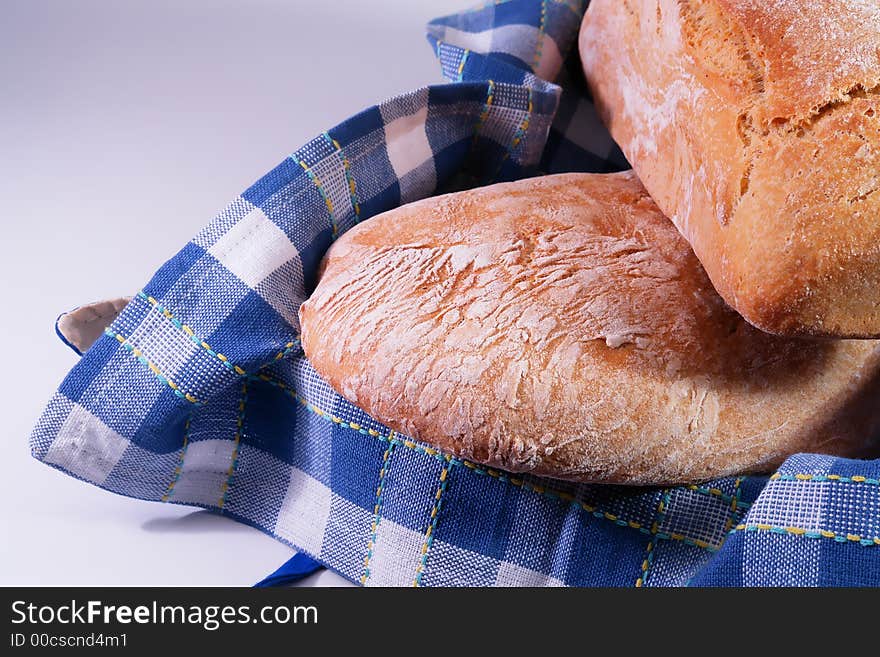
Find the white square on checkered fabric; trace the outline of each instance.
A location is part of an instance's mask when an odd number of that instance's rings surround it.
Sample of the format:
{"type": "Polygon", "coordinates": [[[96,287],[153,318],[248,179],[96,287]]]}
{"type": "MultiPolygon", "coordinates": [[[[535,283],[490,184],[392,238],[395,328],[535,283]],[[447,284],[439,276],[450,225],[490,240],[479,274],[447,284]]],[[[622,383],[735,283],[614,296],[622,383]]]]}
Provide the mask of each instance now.
{"type": "MultiPolygon", "coordinates": [[[[154,364],[162,373],[170,378],[175,379],[177,374],[201,347],[194,342],[185,332],[178,328],[153,305],[144,318],[131,334],[127,336],[129,343],[141,350],[146,358],[154,364]]],[[[147,304],[138,297],[138,302],[147,304]]]]}
{"type": "Polygon", "coordinates": [[[416,169],[422,164],[433,157],[432,152],[425,129],[425,123],[427,119],[427,107],[423,107],[414,114],[398,118],[385,125],[386,147],[390,162],[398,178],[416,169]]]}
{"type": "Polygon", "coordinates": [[[660,532],[671,534],[680,534],[694,540],[702,540],[715,547],[720,547],[727,535],[728,523],[732,523],[734,514],[731,504],[718,496],[708,496],[683,487],[670,489],[665,509],[656,519],[660,532]]]}
{"type": "Polygon", "coordinates": [[[300,257],[297,249],[284,232],[277,226],[258,208],[255,208],[239,221],[209,249],[210,253],[238,278],[252,289],[262,281],[284,264],[300,257]]]}
{"type": "Polygon", "coordinates": [[[530,44],[535,53],[540,43],[541,53],[536,62],[526,62],[530,67],[535,63],[537,76],[551,80],[562,65],[562,56],[556,43],[547,33],[541,34],[537,26],[522,24],[497,26],[480,32],[467,32],[445,25],[443,41],[481,53],[498,52],[521,57],[525,48],[524,44],[530,44]]]}
{"type": "Polygon", "coordinates": [[[181,470],[181,476],[193,471],[207,471],[227,474],[232,461],[235,450],[235,444],[233,440],[219,439],[209,439],[188,443],[181,470]]]}
{"type": "Polygon", "coordinates": [[[337,152],[310,166],[315,178],[315,185],[320,184],[320,188],[332,204],[334,220],[338,223],[341,219],[353,214],[354,210],[352,205],[351,194],[342,159],[337,152]]]}
{"type": "Polygon", "coordinates": [[[495,585],[501,587],[559,587],[564,586],[563,582],[546,574],[534,571],[506,561],[502,561],[499,565],[498,571],[496,577],[495,585]]]}
{"type": "Polygon", "coordinates": [[[255,291],[279,313],[295,330],[299,331],[299,324],[298,309],[305,297],[300,258],[295,258],[282,266],[256,286],[255,291]]]}
{"type": "Polygon", "coordinates": [[[384,518],[378,525],[369,566],[370,574],[364,585],[371,586],[412,586],[422,558],[422,548],[426,540],[425,533],[412,530],[384,518]]]}
{"type": "Polygon", "coordinates": [[[193,242],[207,250],[233,226],[238,221],[248,214],[255,206],[245,199],[239,196],[223,210],[204,228],[193,238],[193,242]]]}
{"type": "Polygon", "coordinates": [[[116,432],[80,405],[75,403],[51,445],[44,459],[47,463],[58,465],[74,475],[96,484],[102,484],[118,462],[130,441],[116,432]]]}
{"type": "Polygon", "coordinates": [[[314,555],[320,555],[325,531],[331,508],[331,492],[328,487],[297,468],[293,467],[286,497],[279,512],[274,530],[275,534],[289,541],[301,549],[314,555]]]}
{"type": "Polygon", "coordinates": [[[174,501],[201,504],[209,506],[218,506],[224,497],[225,485],[229,478],[229,471],[234,455],[234,441],[222,439],[209,439],[189,443],[184,455],[180,474],[169,495],[174,501]]]}
{"type": "Polygon", "coordinates": [[[821,525],[825,507],[829,497],[827,487],[837,484],[830,482],[776,480],[770,482],[767,487],[752,505],[743,522],[747,524],[765,524],[784,527],[795,527],[807,530],[827,529],[821,525]]]}

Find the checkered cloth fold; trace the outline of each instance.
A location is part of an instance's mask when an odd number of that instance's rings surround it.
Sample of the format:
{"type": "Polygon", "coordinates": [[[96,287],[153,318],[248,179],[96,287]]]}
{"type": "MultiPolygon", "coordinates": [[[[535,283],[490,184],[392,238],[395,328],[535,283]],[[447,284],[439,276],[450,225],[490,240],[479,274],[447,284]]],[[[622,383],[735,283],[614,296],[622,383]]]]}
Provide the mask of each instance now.
{"type": "Polygon", "coordinates": [[[297,309],[314,285],[319,260],[338,234],[380,212],[435,193],[545,172],[620,170],[627,163],[598,120],[581,79],[574,45],[585,3],[574,0],[507,0],[431,22],[428,37],[450,84],[421,88],[368,109],[318,136],[288,157],[239,196],[157,272],[63,381],[32,433],[31,448],[36,459],[111,491],[138,498],[205,507],[255,526],[315,558],[351,580],[367,585],[611,585],[615,586],[880,584],[880,461],[855,461],[812,455],[793,456],[773,477],[731,477],[701,485],[655,489],[573,484],[500,472],[453,457],[394,433],[339,396],[315,373],[299,347],[297,309]]]}

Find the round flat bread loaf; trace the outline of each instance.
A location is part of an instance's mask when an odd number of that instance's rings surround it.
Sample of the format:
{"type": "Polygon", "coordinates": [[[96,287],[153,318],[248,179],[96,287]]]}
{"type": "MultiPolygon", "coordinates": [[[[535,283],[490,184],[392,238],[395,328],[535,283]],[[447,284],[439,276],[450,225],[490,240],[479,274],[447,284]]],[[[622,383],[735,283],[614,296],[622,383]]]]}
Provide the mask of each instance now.
{"type": "Polygon", "coordinates": [[[632,172],[608,175],[568,174],[542,177],[431,198],[379,215],[344,234],[326,254],[318,287],[300,310],[303,349],[314,367],[340,394],[392,429],[470,460],[504,469],[588,482],[663,484],[692,482],[734,473],[766,472],[795,452],[810,451],[852,456],[871,454],[877,448],[878,341],[829,341],[783,338],[759,332],[729,308],[716,293],[690,247],[655,205],[632,172]]]}

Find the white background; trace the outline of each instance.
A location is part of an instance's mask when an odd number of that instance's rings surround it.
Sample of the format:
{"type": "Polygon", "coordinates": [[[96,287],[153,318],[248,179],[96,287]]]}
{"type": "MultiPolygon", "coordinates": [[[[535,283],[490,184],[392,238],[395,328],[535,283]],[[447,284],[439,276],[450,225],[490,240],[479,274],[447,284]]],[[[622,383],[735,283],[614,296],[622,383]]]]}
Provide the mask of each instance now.
{"type": "MultiPolygon", "coordinates": [[[[476,0],[173,0],[3,0],[0,22],[0,274],[3,308],[0,324],[0,398],[4,420],[0,496],[0,585],[251,585],[290,557],[291,549],[248,526],[191,508],[126,499],[77,481],[30,458],[27,437],[42,408],[77,357],[53,335],[58,313],[97,299],[132,294],[230,200],[310,138],[369,105],[417,87],[441,81],[438,65],[423,35],[427,20],[474,5],[476,0]]],[[[318,583],[344,582],[332,573],[322,574],[318,583]]]]}

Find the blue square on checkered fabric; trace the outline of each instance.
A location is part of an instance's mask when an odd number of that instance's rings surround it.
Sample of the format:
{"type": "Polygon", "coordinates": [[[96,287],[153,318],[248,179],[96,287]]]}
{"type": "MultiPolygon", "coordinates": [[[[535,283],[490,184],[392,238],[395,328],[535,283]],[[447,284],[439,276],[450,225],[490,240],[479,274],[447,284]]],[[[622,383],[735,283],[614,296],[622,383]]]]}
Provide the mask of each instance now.
{"type": "MultiPolygon", "coordinates": [[[[229,484],[224,510],[231,512],[261,527],[273,527],[287,492],[290,478],[290,466],[263,451],[243,442],[240,446],[234,472],[229,484]]],[[[249,426],[256,418],[255,414],[251,414],[246,417],[245,435],[249,434],[249,426]]]]}
{"type": "MultiPolygon", "coordinates": [[[[545,3],[546,11],[544,22],[546,28],[545,33],[553,39],[561,48],[564,43],[568,42],[573,49],[576,45],[576,39],[580,26],[582,12],[580,6],[576,7],[580,13],[576,12],[574,7],[567,0],[562,2],[555,2],[549,1],[545,3]]],[[[582,5],[582,0],[576,0],[575,5],[582,5]]],[[[566,52],[559,53],[565,58],[566,52]]]]}
{"type": "Polygon", "coordinates": [[[499,559],[461,548],[459,544],[435,540],[427,556],[423,574],[420,584],[424,586],[437,587],[490,587],[495,583],[501,563],[499,559]]]}
{"type": "Polygon", "coordinates": [[[532,3],[510,2],[496,4],[494,8],[492,24],[487,26],[496,29],[508,25],[525,25],[532,26],[541,24],[541,10],[542,4],[537,2],[532,3]]]}
{"type": "Polygon", "coordinates": [[[249,214],[256,207],[239,195],[217,215],[193,238],[192,242],[202,248],[208,250],[239,221],[249,214]]]}
{"type": "Polygon", "coordinates": [[[317,178],[313,179],[305,174],[297,178],[263,203],[261,208],[272,222],[284,231],[295,246],[299,249],[311,242],[320,234],[327,234],[328,244],[333,231],[334,216],[330,213],[324,195],[326,191],[321,181],[317,178]],[[311,221],[304,221],[304,217],[310,217],[311,221]]]}
{"type": "Polygon", "coordinates": [[[649,587],[669,587],[686,585],[693,574],[713,558],[713,552],[678,541],[655,538],[652,542],[652,550],[649,558],[646,550],[645,558],[643,562],[642,585],[649,587]]]}
{"type": "Polygon", "coordinates": [[[293,399],[288,399],[287,404],[295,410],[296,416],[294,423],[290,425],[291,439],[286,446],[288,451],[287,458],[291,463],[330,488],[331,482],[331,459],[333,446],[332,439],[333,430],[339,427],[310,411],[304,406],[298,403],[293,404],[293,399]]]}
{"type": "Polygon", "coordinates": [[[352,429],[336,424],[331,424],[331,432],[332,454],[330,487],[334,493],[373,513],[376,500],[376,486],[387,442],[364,435],[352,429]]]}
{"type": "MultiPolygon", "coordinates": [[[[428,88],[428,117],[449,116],[456,114],[460,116],[462,112],[468,113],[467,110],[473,107],[476,112],[473,117],[475,121],[486,100],[489,86],[486,81],[466,83],[435,85],[428,88]]],[[[462,128],[458,127],[454,130],[458,131],[462,128]]]]}
{"type": "Polygon", "coordinates": [[[513,519],[509,538],[503,560],[543,573],[551,573],[560,578],[565,576],[564,570],[554,572],[553,564],[557,561],[558,544],[554,539],[561,534],[566,517],[574,508],[570,502],[523,490],[511,503],[509,512],[513,519]]]}
{"type": "Polygon", "coordinates": [[[634,586],[641,572],[641,560],[631,558],[633,554],[644,554],[650,537],[635,529],[623,528],[604,518],[597,518],[586,512],[576,515],[568,514],[561,538],[563,545],[567,544],[568,561],[563,581],[572,586],[634,586]],[[606,564],[616,564],[616,568],[608,569],[606,564]]]}
{"type": "Polygon", "coordinates": [[[381,139],[384,133],[377,135],[371,135],[369,140],[355,142],[350,148],[350,174],[355,181],[360,203],[360,216],[362,220],[396,207],[400,204],[400,190],[398,180],[381,139]],[[358,158],[357,153],[363,148],[373,149],[369,156],[358,158]],[[371,139],[379,137],[380,141],[373,143],[371,139]]]}
{"type": "MultiPolygon", "coordinates": [[[[520,85],[527,84],[528,72],[516,66],[501,62],[495,57],[488,57],[478,53],[471,52],[466,56],[464,69],[460,72],[463,80],[477,82],[490,79],[497,83],[504,83],[520,85]]],[[[446,70],[457,71],[464,53],[460,52],[452,52],[449,57],[450,61],[446,62],[447,57],[441,56],[441,62],[446,64],[446,70]],[[459,59],[457,64],[452,57],[459,59]]],[[[450,77],[447,72],[446,77],[450,77]]]]}
{"type": "Polygon", "coordinates": [[[782,534],[769,531],[743,531],[744,538],[742,570],[743,570],[743,586],[818,586],[824,566],[821,560],[822,542],[827,539],[813,539],[787,534],[782,534]]]}
{"type": "Polygon", "coordinates": [[[256,354],[273,357],[290,338],[292,333],[289,324],[255,291],[249,290],[243,299],[239,301],[224,322],[220,324],[210,337],[210,341],[222,346],[224,355],[232,362],[240,365],[246,369],[250,369],[245,364],[253,360],[256,354]]]}
{"type": "MultiPolygon", "coordinates": [[[[218,439],[232,441],[237,431],[237,422],[241,412],[240,403],[243,398],[243,380],[226,389],[219,391],[209,404],[189,408],[190,423],[188,437],[190,443],[205,440],[218,439]]],[[[182,443],[183,429],[176,426],[170,431],[178,437],[178,448],[182,443]]],[[[247,414],[250,403],[250,399],[244,408],[247,414]]]]}
{"type": "Polygon", "coordinates": [[[500,559],[505,553],[513,519],[507,510],[516,500],[517,495],[522,493],[518,488],[486,474],[478,474],[476,470],[462,466],[452,469],[444,496],[435,539],[457,545],[462,548],[500,559]]]}
{"type": "Polygon", "coordinates": [[[248,432],[244,437],[244,441],[284,462],[294,466],[326,485],[330,486],[331,431],[334,426],[331,422],[313,413],[283,390],[273,385],[259,381],[252,381],[249,385],[252,392],[249,396],[248,432]]]}
{"type": "Polygon", "coordinates": [[[432,158],[399,178],[399,185],[402,203],[412,202],[431,195],[437,187],[438,179],[436,174],[434,162],[432,158]]]}
{"type": "Polygon", "coordinates": [[[157,298],[162,296],[182,279],[187,277],[188,272],[192,267],[206,252],[203,248],[193,243],[189,242],[171,259],[164,264],[156,273],[144,289],[150,294],[157,298]]]}
{"type": "Polygon", "coordinates": [[[830,475],[837,475],[842,478],[865,477],[868,482],[862,482],[862,485],[868,485],[878,490],[878,495],[880,495],[880,472],[878,472],[877,461],[867,462],[861,460],[840,458],[835,458],[828,464],[826,473],[830,475]]]}
{"type": "MultiPolygon", "coordinates": [[[[179,451],[172,451],[157,454],[152,449],[146,450],[134,444],[129,444],[103,484],[108,489],[145,500],[160,500],[168,488],[179,459],[179,451]]],[[[182,443],[182,432],[179,439],[182,443]]]]}
{"type": "Polygon", "coordinates": [[[49,449],[74,410],[74,402],[60,392],[56,392],[43,411],[34,428],[30,437],[29,442],[32,456],[40,460],[44,459],[49,449]]]}
{"type": "Polygon", "coordinates": [[[740,502],[749,506],[754,503],[758,496],[766,486],[768,481],[768,477],[756,476],[750,476],[743,479],[739,487],[740,497],[740,502]]]}
{"type": "Polygon", "coordinates": [[[743,562],[744,558],[744,545],[746,536],[745,532],[736,532],[728,537],[722,550],[706,563],[687,584],[693,586],[723,586],[740,587],[744,586],[743,562]]]}
{"type": "Polygon", "coordinates": [[[853,542],[841,543],[826,539],[800,539],[808,541],[821,541],[818,580],[816,584],[820,586],[861,587],[875,587],[880,586],[880,546],[872,546],[866,547],[853,542]]]}
{"type": "MultiPolygon", "coordinates": [[[[237,303],[247,295],[249,288],[209,253],[204,253],[177,282],[160,295],[156,293],[149,287],[144,291],[161,300],[163,305],[176,316],[179,321],[190,326],[198,336],[204,339],[210,338],[214,332],[233,311],[237,303]],[[193,293],[193,289],[200,289],[198,294],[193,293]]],[[[211,344],[223,353],[224,344],[211,344]]]]}
{"type": "Polygon", "coordinates": [[[301,249],[299,253],[302,264],[304,292],[308,298],[317,283],[317,278],[318,266],[332,242],[332,234],[329,228],[315,235],[313,241],[301,249]]]}
{"type": "MultiPolygon", "coordinates": [[[[454,152],[461,152],[461,158],[453,161],[459,167],[467,163],[464,157],[473,145],[474,132],[479,126],[479,122],[485,99],[481,97],[473,102],[461,103],[451,106],[429,106],[425,129],[426,136],[432,152],[436,154],[455,144],[464,143],[468,148],[454,152]],[[472,115],[472,125],[462,126],[462,112],[472,115]]],[[[449,167],[444,167],[444,170],[448,176],[449,167]]]]}
{"type": "MultiPolygon", "coordinates": [[[[356,199],[358,200],[360,221],[398,206],[400,202],[398,182],[386,149],[384,127],[380,128],[341,146],[349,163],[348,175],[354,186],[356,199]]],[[[336,133],[331,130],[331,137],[336,133]]]]}
{"type": "Polygon", "coordinates": [[[333,231],[325,202],[316,185],[298,164],[300,175],[296,176],[286,185],[264,200],[260,207],[266,216],[283,232],[298,250],[315,240],[316,236],[321,233],[327,233],[329,242],[329,234],[333,231]],[[310,216],[315,220],[305,220],[310,216]]]}
{"type": "Polygon", "coordinates": [[[183,427],[187,418],[193,409],[193,405],[189,402],[182,400],[167,386],[161,386],[160,394],[155,400],[152,406],[137,426],[125,427],[133,430],[133,434],[122,434],[132,436],[132,442],[159,453],[165,453],[178,449],[182,443],[183,427]],[[158,423],[151,418],[162,418],[158,423]]]}
{"type": "MultiPolygon", "coordinates": [[[[449,145],[441,150],[435,151],[434,160],[439,193],[445,193],[449,191],[456,191],[461,187],[462,173],[462,161],[474,148],[473,138],[469,137],[449,145]]],[[[477,165],[472,168],[469,164],[467,174],[464,179],[467,187],[473,186],[473,176],[482,176],[486,170],[477,165]]]]}
{"type": "Polygon", "coordinates": [[[431,521],[430,514],[436,502],[435,495],[440,485],[439,478],[446,462],[417,449],[408,447],[402,444],[396,444],[388,460],[383,485],[383,501],[381,516],[408,528],[424,533],[431,521]]]}
{"type": "Polygon", "coordinates": [[[363,573],[365,558],[373,520],[373,509],[367,510],[338,495],[334,493],[331,497],[330,513],[326,524],[320,555],[315,555],[333,566],[336,571],[353,581],[358,581],[363,573]]]}
{"type": "Polygon", "coordinates": [[[361,138],[365,135],[378,130],[382,130],[384,125],[381,113],[378,107],[371,107],[346,120],[328,132],[332,138],[336,139],[344,148],[348,148],[352,142],[361,138]]]}
{"type": "Polygon", "coordinates": [[[80,396],[79,403],[100,419],[105,424],[121,435],[128,437],[133,435],[157,399],[164,394],[177,399],[170,387],[165,385],[137,358],[130,351],[119,347],[107,362],[106,366],[96,375],[80,396]],[[125,381],[125,385],[116,385],[120,381],[125,381]]]}
{"type": "Polygon", "coordinates": [[[575,493],[580,501],[614,515],[627,522],[633,522],[649,526],[657,514],[658,504],[665,490],[657,488],[640,488],[624,486],[604,485],[587,485],[582,487],[575,493]]]}
{"type": "Polygon", "coordinates": [[[400,190],[398,181],[396,179],[386,187],[371,196],[363,199],[360,203],[361,213],[361,220],[365,219],[396,207],[400,204],[400,190]]]}
{"type": "Polygon", "coordinates": [[[286,158],[240,195],[255,206],[261,207],[264,202],[293,180],[297,176],[305,174],[300,165],[289,158],[286,158]]]}
{"type": "Polygon", "coordinates": [[[832,480],[822,485],[807,481],[800,483],[802,487],[820,488],[822,492],[820,504],[822,511],[820,527],[825,530],[845,535],[849,534],[870,537],[880,536],[880,486],[857,481],[832,480]]]}
{"type": "Polygon", "coordinates": [[[104,335],[99,338],[87,352],[89,358],[83,358],[77,365],[64,379],[59,387],[59,392],[72,401],[78,402],[93,381],[100,376],[114,355],[119,349],[119,343],[111,337],[104,335]]]}

